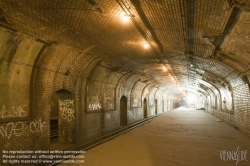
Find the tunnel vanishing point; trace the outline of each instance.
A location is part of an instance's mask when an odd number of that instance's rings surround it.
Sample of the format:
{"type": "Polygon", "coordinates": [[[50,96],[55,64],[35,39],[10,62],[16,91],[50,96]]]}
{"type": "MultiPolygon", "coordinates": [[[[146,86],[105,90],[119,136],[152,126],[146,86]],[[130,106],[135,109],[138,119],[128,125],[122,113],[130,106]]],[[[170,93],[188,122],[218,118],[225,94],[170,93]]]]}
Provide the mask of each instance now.
{"type": "Polygon", "coordinates": [[[116,134],[120,131],[163,114],[181,106],[196,109],[203,109],[226,122],[230,123],[245,134],[250,135],[250,1],[246,0],[164,0],[160,1],[140,0],[29,0],[0,0],[0,151],[0,160],[3,150],[49,150],[58,148],[62,149],[75,149],[86,146],[100,139],[116,134]]]}

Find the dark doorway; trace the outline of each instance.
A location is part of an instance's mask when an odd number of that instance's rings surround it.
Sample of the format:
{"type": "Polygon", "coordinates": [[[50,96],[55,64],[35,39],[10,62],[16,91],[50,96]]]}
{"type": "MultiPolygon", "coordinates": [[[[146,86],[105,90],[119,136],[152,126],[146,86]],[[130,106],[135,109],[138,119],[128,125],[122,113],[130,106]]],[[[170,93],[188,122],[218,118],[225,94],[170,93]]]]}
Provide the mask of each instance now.
{"type": "Polygon", "coordinates": [[[144,118],[147,118],[147,102],[146,97],[143,102],[143,108],[144,114],[144,118]]]}
{"type": "Polygon", "coordinates": [[[127,124],[127,98],[124,96],[122,96],[120,100],[120,126],[126,126],[127,124]]]}
{"type": "Polygon", "coordinates": [[[58,96],[56,93],[52,95],[51,104],[50,122],[50,143],[52,144],[57,143],[59,142],[58,135],[59,126],[58,123],[58,112],[59,114],[58,107],[58,96]]]}
{"type": "Polygon", "coordinates": [[[157,115],[157,98],[155,101],[155,115],[157,115]]]}

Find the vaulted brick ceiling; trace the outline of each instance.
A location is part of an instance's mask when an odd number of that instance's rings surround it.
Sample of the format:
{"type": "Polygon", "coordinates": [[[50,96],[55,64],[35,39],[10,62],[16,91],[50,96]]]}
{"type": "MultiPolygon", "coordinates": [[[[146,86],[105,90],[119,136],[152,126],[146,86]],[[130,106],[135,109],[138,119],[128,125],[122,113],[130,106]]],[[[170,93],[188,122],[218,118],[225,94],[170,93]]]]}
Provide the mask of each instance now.
{"type": "Polygon", "coordinates": [[[191,90],[197,87],[196,90],[203,94],[208,89],[212,90],[221,85],[225,85],[239,77],[248,77],[250,61],[250,11],[249,13],[250,4],[249,0],[177,0],[72,0],[68,1],[64,0],[0,0],[0,20],[2,26],[8,27],[43,41],[50,44],[63,44],[74,48],[84,52],[87,50],[98,56],[103,60],[101,64],[121,73],[127,73],[131,72],[139,74],[143,77],[145,82],[151,82],[158,86],[163,86],[175,93],[181,93],[181,90],[191,90]],[[129,16],[129,20],[126,24],[121,19],[125,16],[129,16]],[[149,49],[144,48],[145,43],[149,44],[149,49]],[[162,70],[166,67],[167,71],[162,70]]]}

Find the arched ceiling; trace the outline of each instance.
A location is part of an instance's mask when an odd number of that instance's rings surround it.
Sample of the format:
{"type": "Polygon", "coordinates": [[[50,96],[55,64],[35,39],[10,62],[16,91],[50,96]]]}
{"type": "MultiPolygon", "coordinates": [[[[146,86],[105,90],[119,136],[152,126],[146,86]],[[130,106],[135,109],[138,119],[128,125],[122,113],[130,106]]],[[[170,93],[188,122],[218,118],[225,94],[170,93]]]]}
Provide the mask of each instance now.
{"type": "Polygon", "coordinates": [[[68,1],[58,0],[49,1],[41,0],[0,0],[0,25],[9,28],[36,38],[50,44],[63,44],[83,52],[87,50],[100,57],[102,60],[101,64],[123,74],[132,73],[141,75],[144,79],[158,86],[166,87],[172,94],[179,93],[183,90],[195,90],[202,93],[208,89],[216,93],[219,86],[227,86],[234,83],[243,76],[248,76],[250,71],[250,11],[250,0],[160,0],[72,0],[68,1]],[[129,19],[127,23],[122,22],[124,17],[129,19]],[[149,44],[149,48],[145,49],[145,43],[149,44]],[[163,70],[165,67],[167,71],[163,70]]]}

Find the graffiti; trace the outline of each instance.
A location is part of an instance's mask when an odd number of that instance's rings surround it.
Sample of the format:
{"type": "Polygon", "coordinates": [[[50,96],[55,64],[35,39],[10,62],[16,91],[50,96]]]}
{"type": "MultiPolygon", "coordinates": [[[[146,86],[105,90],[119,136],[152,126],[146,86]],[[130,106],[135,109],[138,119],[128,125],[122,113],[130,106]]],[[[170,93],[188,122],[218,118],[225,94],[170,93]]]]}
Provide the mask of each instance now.
{"type": "Polygon", "coordinates": [[[114,109],[114,104],[112,103],[108,103],[108,109],[114,109]]]}
{"type": "Polygon", "coordinates": [[[100,110],[102,108],[100,103],[96,104],[89,104],[89,110],[91,111],[100,110]]]}
{"type": "Polygon", "coordinates": [[[128,111],[128,117],[129,119],[133,119],[134,118],[133,113],[133,111],[128,111]]]}
{"type": "Polygon", "coordinates": [[[25,112],[24,109],[27,105],[25,104],[18,106],[11,106],[11,109],[7,110],[4,104],[0,112],[0,115],[2,119],[11,118],[21,117],[25,117],[27,114],[26,110],[25,112]]]}
{"type": "Polygon", "coordinates": [[[105,115],[106,119],[111,119],[111,114],[107,114],[105,115]]]}
{"type": "MultiPolygon", "coordinates": [[[[13,136],[21,136],[25,128],[25,122],[22,122],[20,121],[15,123],[11,122],[6,124],[0,127],[0,136],[1,136],[6,139],[10,139],[13,136]]],[[[49,126],[45,126],[45,122],[42,122],[41,119],[40,120],[33,122],[30,123],[29,128],[32,133],[34,133],[43,132],[43,128],[47,127],[49,126]]]]}
{"type": "Polygon", "coordinates": [[[30,131],[34,133],[37,132],[43,132],[43,128],[45,127],[49,127],[47,126],[45,126],[45,122],[42,122],[40,118],[39,121],[31,122],[30,125],[30,131]]]}
{"type": "Polygon", "coordinates": [[[65,107],[70,107],[74,106],[74,101],[72,100],[69,99],[65,100],[59,100],[59,105],[65,107]]]}
{"type": "Polygon", "coordinates": [[[65,108],[60,108],[60,117],[63,119],[68,121],[68,122],[73,120],[75,118],[74,115],[74,110],[71,108],[67,108],[63,107],[65,108]]]}
{"type": "Polygon", "coordinates": [[[24,124],[23,122],[19,122],[15,123],[12,122],[8,123],[4,126],[1,126],[0,129],[0,133],[2,137],[8,139],[12,136],[20,136],[22,133],[24,128],[24,124]]]}
{"type": "Polygon", "coordinates": [[[75,118],[74,115],[74,101],[72,100],[59,100],[59,105],[60,117],[65,120],[69,122],[70,121],[71,121],[75,118]]]}

